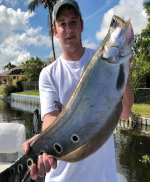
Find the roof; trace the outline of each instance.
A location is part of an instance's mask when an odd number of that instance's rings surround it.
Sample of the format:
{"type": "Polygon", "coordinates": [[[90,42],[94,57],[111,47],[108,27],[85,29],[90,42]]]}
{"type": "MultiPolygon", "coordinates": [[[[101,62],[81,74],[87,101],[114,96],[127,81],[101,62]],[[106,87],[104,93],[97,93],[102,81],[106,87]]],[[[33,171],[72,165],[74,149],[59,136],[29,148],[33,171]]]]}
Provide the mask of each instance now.
{"type": "Polygon", "coordinates": [[[19,65],[21,66],[17,66],[11,69],[0,74],[0,76],[11,76],[9,75],[13,76],[12,75],[16,76],[17,75],[24,75],[22,73],[23,65],[19,65]]]}
{"type": "Polygon", "coordinates": [[[22,73],[22,69],[15,69],[17,70],[13,70],[7,75],[21,75],[22,73]]]}

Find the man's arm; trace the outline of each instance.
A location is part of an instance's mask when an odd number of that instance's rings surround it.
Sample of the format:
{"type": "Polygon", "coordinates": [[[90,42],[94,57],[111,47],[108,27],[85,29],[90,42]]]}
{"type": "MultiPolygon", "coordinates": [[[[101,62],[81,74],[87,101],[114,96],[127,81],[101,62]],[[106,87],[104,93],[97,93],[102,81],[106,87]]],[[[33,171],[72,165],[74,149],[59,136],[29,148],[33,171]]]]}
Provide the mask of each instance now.
{"type": "Polygon", "coordinates": [[[123,111],[121,116],[120,119],[124,120],[128,119],[131,113],[131,108],[134,102],[134,94],[130,84],[129,81],[127,81],[126,88],[124,93],[122,102],[123,106],[123,111]]]}
{"type": "Polygon", "coordinates": [[[53,111],[49,113],[44,116],[44,120],[42,126],[42,131],[44,131],[56,118],[59,114],[59,110],[54,110],[56,111],[53,111]]]}

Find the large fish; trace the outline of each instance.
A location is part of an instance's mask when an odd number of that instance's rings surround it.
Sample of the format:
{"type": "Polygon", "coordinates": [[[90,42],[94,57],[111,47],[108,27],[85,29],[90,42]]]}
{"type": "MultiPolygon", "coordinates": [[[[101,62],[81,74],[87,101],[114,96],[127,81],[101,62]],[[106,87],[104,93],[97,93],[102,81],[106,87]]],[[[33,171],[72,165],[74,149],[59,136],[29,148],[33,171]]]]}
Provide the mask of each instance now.
{"type": "Polygon", "coordinates": [[[31,145],[31,149],[29,154],[25,154],[11,166],[0,174],[0,182],[25,182],[29,175],[29,170],[32,164],[37,162],[38,155],[44,152],[51,155],[59,160],[70,162],[77,162],[87,157],[99,149],[107,140],[113,132],[122,113],[122,99],[125,89],[129,71],[130,61],[129,61],[132,54],[131,47],[133,39],[133,32],[131,24],[129,20],[125,21],[116,16],[113,16],[108,33],[87,66],[67,104],[64,107],[62,111],[53,123],[44,131],[43,131],[31,145]]]}

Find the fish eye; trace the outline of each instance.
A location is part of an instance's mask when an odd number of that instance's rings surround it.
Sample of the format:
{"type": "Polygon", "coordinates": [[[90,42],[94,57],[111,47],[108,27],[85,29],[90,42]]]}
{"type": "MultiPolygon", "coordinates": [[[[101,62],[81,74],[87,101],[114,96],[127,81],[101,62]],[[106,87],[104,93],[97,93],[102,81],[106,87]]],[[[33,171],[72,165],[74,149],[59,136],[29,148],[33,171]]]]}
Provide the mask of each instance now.
{"type": "Polygon", "coordinates": [[[114,17],[113,17],[111,22],[110,27],[112,27],[116,21],[114,17]]]}
{"type": "Polygon", "coordinates": [[[80,139],[78,135],[77,134],[73,134],[71,137],[71,141],[74,143],[78,143],[80,139]]]}
{"type": "Polygon", "coordinates": [[[57,153],[61,153],[63,150],[62,146],[60,144],[56,143],[54,144],[54,148],[57,153]]]}

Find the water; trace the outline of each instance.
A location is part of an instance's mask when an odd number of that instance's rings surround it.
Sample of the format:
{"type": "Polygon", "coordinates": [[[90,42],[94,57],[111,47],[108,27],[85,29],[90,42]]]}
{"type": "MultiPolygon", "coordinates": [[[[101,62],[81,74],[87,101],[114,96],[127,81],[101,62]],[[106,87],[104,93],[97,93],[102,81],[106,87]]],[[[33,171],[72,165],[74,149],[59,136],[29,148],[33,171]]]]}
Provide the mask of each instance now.
{"type": "MultiPolygon", "coordinates": [[[[40,114],[40,108],[39,106],[23,104],[14,102],[8,103],[4,103],[1,99],[0,102],[0,123],[5,123],[3,122],[10,123],[15,123],[24,124],[26,128],[26,139],[30,139],[33,135],[32,125],[33,117],[35,109],[38,109],[40,114]]],[[[10,161],[15,161],[17,158],[17,154],[15,153],[13,154],[0,154],[0,162],[6,162],[7,160],[10,161]]],[[[41,125],[42,123],[40,119],[40,115],[39,116],[39,124],[38,126],[39,130],[39,134],[41,131],[41,125]]],[[[38,182],[42,182],[44,181],[43,178],[37,177],[39,178],[35,181],[38,182]]],[[[27,182],[31,182],[29,178],[27,182]]]]}
{"type": "Polygon", "coordinates": [[[129,182],[150,182],[150,164],[145,164],[140,161],[144,155],[149,155],[150,157],[150,137],[148,136],[143,136],[142,137],[141,132],[138,128],[134,128],[131,130],[121,130],[119,135],[115,135],[115,148],[116,152],[117,170],[118,172],[124,174],[129,182]]]}
{"type": "MultiPolygon", "coordinates": [[[[122,174],[126,176],[128,182],[150,182],[150,164],[145,164],[139,161],[144,155],[149,155],[150,157],[150,139],[149,134],[145,134],[150,131],[150,128],[148,127],[143,126],[139,125],[131,125],[133,126],[128,126],[120,129],[118,134],[114,134],[115,142],[116,157],[117,171],[122,174]]],[[[0,123],[3,122],[10,122],[21,123],[25,125],[27,138],[28,139],[32,137],[32,129],[33,113],[35,109],[39,109],[40,112],[40,110],[39,106],[28,105],[24,104],[24,105],[17,103],[3,103],[0,99],[0,123]]],[[[40,115],[39,118],[39,132],[41,132],[40,127],[41,129],[41,124],[40,115]]],[[[42,182],[42,179],[38,178],[37,182],[42,182]]]]}
{"type": "MultiPolygon", "coordinates": [[[[36,108],[37,110],[38,108],[40,114],[40,107],[35,105],[31,105],[23,104],[14,102],[8,103],[4,103],[1,99],[0,102],[0,123],[5,122],[17,123],[24,124],[26,128],[26,138],[28,139],[32,137],[32,128],[33,114],[36,108]]],[[[39,132],[41,132],[41,125],[42,123],[40,119],[40,115],[39,116],[39,132]]]]}

